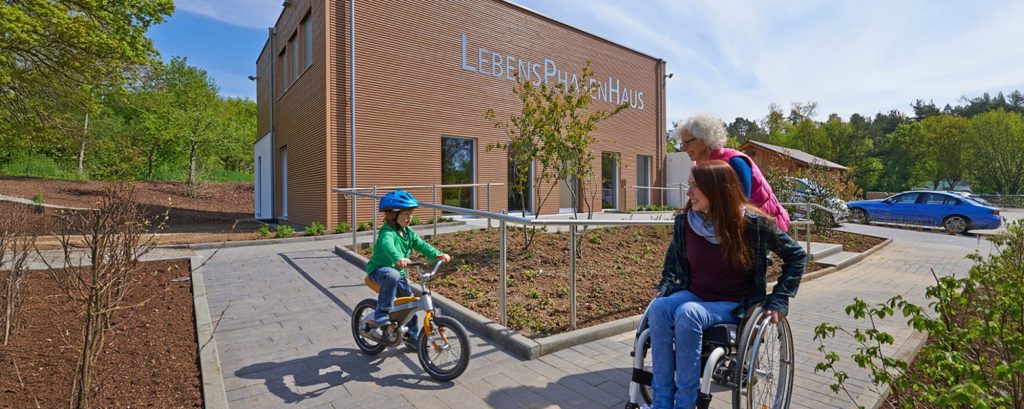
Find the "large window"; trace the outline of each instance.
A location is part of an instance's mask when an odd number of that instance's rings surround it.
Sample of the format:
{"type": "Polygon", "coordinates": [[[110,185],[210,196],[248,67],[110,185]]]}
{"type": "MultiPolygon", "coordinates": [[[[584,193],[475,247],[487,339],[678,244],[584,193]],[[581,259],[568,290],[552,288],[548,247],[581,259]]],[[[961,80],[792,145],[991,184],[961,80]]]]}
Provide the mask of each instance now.
{"type": "MultiPolygon", "coordinates": [[[[636,186],[651,186],[651,156],[639,155],[637,157],[637,177],[636,186]]],[[[636,205],[639,206],[650,205],[650,189],[639,187],[636,190],[636,205]]]]}
{"type": "Polygon", "coordinates": [[[301,34],[303,62],[302,69],[304,70],[310,66],[312,62],[312,24],[309,13],[306,14],[301,23],[301,34]]]}
{"type": "Polygon", "coordinates": [[[618,202],[618,195],[617,182],[619,178],[618,159],[618,155],[614,153],[602,152],[602,167],[601,171],[602,179],[601,185],[602,195],[602,209],[616,209],[618,202]]]}
{"type": "Polygon", "coordinates": [[[522,186],[517,187],[516,181],[520,173],[519,168],[525,164],[517,163],[514,155],[509,154],[508,159],[508,181],[506,185],[508,196],[508,212],[520,212],[527,214],[533,212],[533,168],[532,164],[526,168],[529,170],[525,173],[522,186]]]}
{"type": "MultiPolygon", "coordinates": [[[[442,185],[465,184],[473,184],[475,179],[475,143],[473,139],[450,137],[442,137],[441,157],[442,185]]],[[[454,188],[442,188],[442,204],[466,208],[475,208],[475,187],[456,187],[454,188]]]]}

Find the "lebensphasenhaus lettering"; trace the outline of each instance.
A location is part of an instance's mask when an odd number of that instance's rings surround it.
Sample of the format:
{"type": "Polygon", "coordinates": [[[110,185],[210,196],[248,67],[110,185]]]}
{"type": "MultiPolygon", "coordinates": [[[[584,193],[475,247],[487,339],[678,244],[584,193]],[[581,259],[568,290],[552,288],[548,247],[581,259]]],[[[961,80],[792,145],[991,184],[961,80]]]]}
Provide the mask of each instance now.
{"type": "MultiPolygon", "coordinates": [[[[519,72],[523,79],[537,85],[543,83],[549,83],[552,78],[557,82],[568,86],[570,82],[579,88],[578,74],[559,69],[557,63],[551,58],[544,58],[542,62],[529,61],[510,54],[504,54],[477,46],[475,54],[468,52],[468,41],[466,32],[461,34],[461,68],[466,71],[477,73],[483,76],[503,79],[514,81],[514,73],[519,72]]],[[[622,84],[619,79],[609,76],[607,82],[591,78],[589,82],[598,85],[594,98],[600,100],[616,104],[627,102],[631,108],[644,109],[643,92],[638,90],[629,88],[622,84]]]]}

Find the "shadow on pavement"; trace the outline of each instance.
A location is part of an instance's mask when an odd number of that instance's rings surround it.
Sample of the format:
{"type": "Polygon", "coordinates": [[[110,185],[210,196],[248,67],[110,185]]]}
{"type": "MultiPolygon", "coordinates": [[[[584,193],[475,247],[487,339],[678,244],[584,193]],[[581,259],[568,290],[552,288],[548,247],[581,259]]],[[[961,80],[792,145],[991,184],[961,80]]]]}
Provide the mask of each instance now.
{"type": "Polygon", "coordinates": [[[439,390],[451,388],[454,384],[436,382],[424,374],[398,374],[381,377],[373,375],[380,371],[379,364],[389,353],[376,357],[367,356],[357,349],[345,348],[332,348],[321,351],[317,356],[304,357],[282,362],[265,362],[253,364],[235,371],[234,375],[241,378],[254,379],[263,379],[268,391],[279,397],[285,403],[295,403],[320,396],[334,388],[349,382],[363,382],[374,383],[381,387],[395,387],[419,390],[439,390]]]}

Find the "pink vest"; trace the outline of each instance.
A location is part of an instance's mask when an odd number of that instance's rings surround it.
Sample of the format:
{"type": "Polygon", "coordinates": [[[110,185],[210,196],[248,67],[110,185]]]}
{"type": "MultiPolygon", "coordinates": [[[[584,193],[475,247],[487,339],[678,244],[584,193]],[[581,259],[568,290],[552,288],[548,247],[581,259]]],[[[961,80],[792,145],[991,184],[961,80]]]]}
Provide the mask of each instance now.
{"type": "Polygon", "coordinates": [[[760,170],[751,158],[737,150],[729,148],[721,148],[716,151],[711,152],[709,160],[721,160],[728,163],[733,157],[740,157],[744,159],[752,169],[750,202],[755,205],[758,206],[768,214],[775,217],[777,225],[783,232],[787,232],[790,224],[790,219],[787,211],[783,208],[760,170]]]}

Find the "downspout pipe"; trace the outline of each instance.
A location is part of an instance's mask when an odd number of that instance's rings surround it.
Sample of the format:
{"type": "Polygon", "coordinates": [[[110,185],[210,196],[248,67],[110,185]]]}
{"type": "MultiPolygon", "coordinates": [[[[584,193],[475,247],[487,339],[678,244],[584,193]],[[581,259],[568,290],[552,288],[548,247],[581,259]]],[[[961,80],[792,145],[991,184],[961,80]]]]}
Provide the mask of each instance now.
{"type": "MultiPolygon", "coordinates": [[[[270,141],[271,150],[270,151],[270,161],[272,168],[271,180],[272,180],[271,186],[272,192],[270,206],[270,217],[276,222],[275,210],[273,194],[275,183],[273,183],[275,174],[272,170],[277,167],[276,162],[276,153],[277,149],[276,142],[276,134],[274,126],[274,108],[276,96],[275,79],[275,63],[276,57],[275,42],[274,42],[276,31],[274,27],[268,27],[269,45],[270,74],[269,119],[270,141]]],[[[288,193],[282,192],[282,196],[288,193]]]]}
{"type": "MultiPolygon", "coordinates": [[[[357,188],[356,181],[356,133],[355,92],[355,31],[354,27],[355,21],[355,0],[349,0],[350,6],[349,38],[350,64],[350,74],[349,89],[350,99],[349,103],[350,109],[350,118],[349,122],[350,128],[350,187],[354,189],[357,188]]],[[[355,196],[352,196],[351,217],[351,230],[354,238],[357,224],[356,203],[355,196]]]]}

